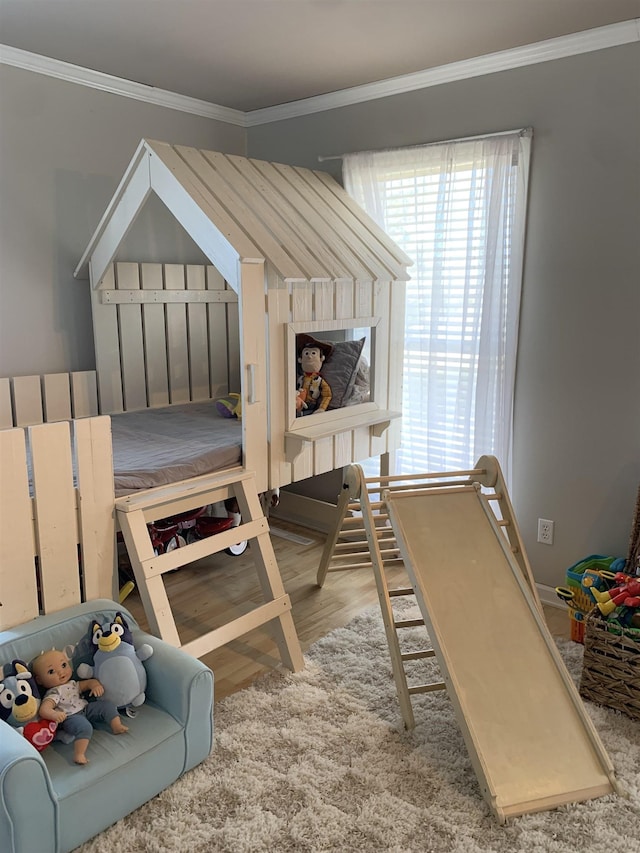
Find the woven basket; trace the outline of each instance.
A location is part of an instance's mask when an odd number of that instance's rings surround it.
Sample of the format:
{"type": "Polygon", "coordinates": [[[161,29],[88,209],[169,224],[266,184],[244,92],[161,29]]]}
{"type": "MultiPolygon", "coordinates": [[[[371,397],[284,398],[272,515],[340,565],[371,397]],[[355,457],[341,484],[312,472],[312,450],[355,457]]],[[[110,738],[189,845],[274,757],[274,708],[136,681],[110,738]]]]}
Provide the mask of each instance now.
{"type": "Polygon", "coordinates": [[[623,628],[616,623],[605,620],[596,606],[590,613],[585,621],[583,669],[579,690],[582,697],[599,704],[619,710],[634,719],[640,719],[640,629],[630,628],[623,628]]]}

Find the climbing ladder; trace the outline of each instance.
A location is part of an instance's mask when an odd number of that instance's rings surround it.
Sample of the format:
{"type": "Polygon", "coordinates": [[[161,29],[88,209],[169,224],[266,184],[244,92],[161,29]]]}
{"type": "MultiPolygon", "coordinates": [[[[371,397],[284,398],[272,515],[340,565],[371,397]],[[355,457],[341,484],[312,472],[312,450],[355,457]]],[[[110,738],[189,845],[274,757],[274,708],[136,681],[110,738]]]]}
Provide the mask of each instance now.
{"type": "Polygon", "coordinates": [[[253,473],[239,468],[225,472],[206,475],[178,483],[124,496],[116,500],[117,521],[122,532],[151,631],[162,639],[196,657],[200,657],[267,623],[272,625],[282,661],[293,672],[303,669],[304,662],[291,612],[291,601],[285,591],[271,542],[268,523],[261,506],[253,473]],[[246,541],[249,541],[265,603],[182,645],[164,584],[163,574],[246,541]],[[241,523],[237,526],[160,555],[154,553],[146,523],[230,498],[236,497],[241,515],[241,523]]]}
{"type": "Polygon", "coordinates": [[[620,792],[613,767],[546,625],[499,466],[494,457],[482,457],[474,470],[429,476],[365,478],[355,465],[347,473],[339,507],[343,519],[329,541],[317,578],[321,586],[330,570],[370,566],[374,571],[404,723],[410,729],[414,724],[411,694],[446,687],[482,792],[500,824],[511,817],[620,792]],[[428,655],[434,655],[444,682],[408,688],[404,662],[428,655]],[[400,629],[418,624],[426,627],[434,649],[404,654],[397,635],[400,629]],[[395,620],[391,601],[396,595],[414,595],[423,619],[395,620]],[[386,567],[402,562],[410,583],[404,589],[390,589],[385,578],[386,567]],[[361,520],[354,525],[347,513],[360,512],[361,520]]]}
{"type": "Polygon", "coordinates": [[[373,570],[402,718],[407,729],[413,729],[415,722],[411,701],[412,695],[445,689],[446,685],[441,681],[409,685],[405,663],[434,657],[437,652],[431,647],[416,651],[403,651],[401,637],[405,629],[425,625],[424,618],[398,619],[393,610],[393,600],[415,595],[414,589],[407,575],[407,584],[401,587],[391,587],[386,575],[390,568],[405,567],[383,498],[383,493],[449,488],[458,489],[476,481],[484,488],[483,499],[491,509],[537,605],[542,614],[542,609],[533,577],[522,543],[502,472],[496,457],[483,455],[472,470],[374,477],[365,477],[360,465],[351,465],[346,468],[336,514],[336,523],[325,544],[317,573],[317,584],[323,587],[328,573],[361,569],[373,570]]]}

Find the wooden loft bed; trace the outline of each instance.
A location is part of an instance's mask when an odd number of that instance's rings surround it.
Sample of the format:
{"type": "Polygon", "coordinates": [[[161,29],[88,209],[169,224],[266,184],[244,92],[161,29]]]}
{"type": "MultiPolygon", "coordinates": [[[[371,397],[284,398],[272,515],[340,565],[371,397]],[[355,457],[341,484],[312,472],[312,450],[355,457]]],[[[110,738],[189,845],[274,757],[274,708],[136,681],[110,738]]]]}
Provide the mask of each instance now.
{"type": "MultiPolygon", "coordinates": [[[[66,378],[69,400],[64,402],[64,377],[24,377],[0,384],[0,411],[12,408],[10,430],[38,420],[109,414],[114,419],[147,410],[156,418],[164,409],[209,401],[236,389],[242,402],[240,465],[217,472],[201,474],[115,497],[112,465],[107,479],[111,497],[102,497],[102,530],[122,528],[150,624],[159,635],[179,643],[161,574],[229,546],[229,531],[157,559],[152,553],[145,523],[230,495],[239,501],[248,538],[255,539],[261,580],[267,599],[262,612],[195,642],[193,652],[200,655],[264,621],[275,621],[283,659],[296,669],[302,663],[290,616],[290,603],[281,586],[256,494],[398,447],[406,270],[409,260],[325,173],[159,143],[142,141],[76,270],[77,277],[89,272],[96,353],[96,387],[87,372],[66,378]],[[295,414],[296,336],[308,333],[345,343],[363,333],[371,362],[370,394],[365,402],[297,420],[295,414]],[[117,258],[126,235],[151,192],[156,194],[212,264],[141,263],[117,258]]],[[[15,480],[22,495],[21,525],[32,530],[27,562],[41,556],[39,516],[56,503],[56,476],[43,491],[34,457],[28,462],[19,449],[15,480]],[[32,472],[33,497],[27,493],[32,472]]],[[[66,452],[64,483],[70,497],[65,525],[74,547],[88,548],[77,531],[88,479],[78,457],[75,470],[66,452]]],[[[113,545],[97,552],[101,578],[113,588],[113,545]]],[[[33,436],[63,429],[62,423],[30,427],[33,436]]],[[[3,506],[11,504],[13,487],[2,488],[3,506]]],[[[2,548],[9,557],[13,551],[5,536],[2,548]]],[[[79,421],[73,429],[78,435],[88,426],[79,421]]],[[[15,451],[3,435],[9,459],[15,451]]],[[[103,424],[100,418],[88,417],[87,424],[103,424]]]]}
{"type": "Polygon", "coordinates": [[[328,174],[214,152],[142,140],[76,270],[76,277],[88,276],[92,303],[100,413],[111,413],[156,406],[175,403],[235,391],[242,395],[243,468],[254,471],[259,491],[276,488],[398,447],[401,397],[405,283],[410,260],[328,174]],[[345,340],[364,334],[371,362],[371,393],[368,401],[304,418],[295,418],[296,335],[305,333],[345,340]],[[165,246],[164,264],[137,263],[135,258],[122,258],[126,236],[151,195],[156,195],[211,263],[205,267],[170,263],[171,246],[165,246]],[[220,358],[229,366],[222,378],[214,372],[220,358]]]}

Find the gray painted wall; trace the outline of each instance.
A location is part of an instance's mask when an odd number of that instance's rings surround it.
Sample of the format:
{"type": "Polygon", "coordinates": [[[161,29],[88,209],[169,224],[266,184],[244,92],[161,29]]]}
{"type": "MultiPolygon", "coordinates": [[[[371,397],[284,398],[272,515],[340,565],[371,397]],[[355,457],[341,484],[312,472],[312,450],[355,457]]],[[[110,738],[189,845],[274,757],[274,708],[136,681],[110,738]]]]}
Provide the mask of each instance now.
{"type": "MultiPolygon", "coordinates": [[[[91,369],[95,365],[88,282],[73,279],[73,272],[142,137],[245,154],[245,129],[137,101],[0,64],[0,376],[91,369]]],[[[153,206],[160,214],[159,225],[151,229],[146,209],[130,234],[130,244],[145,247],[138,258],[122,256],[122,260],[169,260],[199,263],[203,256],[158,205],[153,206]],[[161,253],[169,243],[178,247],[178,254],[166,259],[161,253]]]]}
{"type": "Polygon", "coordinates": [[[590,553],[626,555],[640,473],[640,140],[640,47],[637,43],[445,85],[249,129],[248,155],[327,170],[340,179],[340,161],[318,163],[317,156],[408,145],[529,126],[534,127],[528,226],[516,387],[513,501],[528,554],[538,582],[552,586],[562,584],[567,566],[590,553]],[[555,541],[551,547],[536,543],[537,517],[555,520],[555,541]]]}
{"type": "MultiPolygon", "coordinates": [[[[626,554],[640,467],[640,347],[638,343],[640,246],[640,109],[640,46],[636,44],[445,85],[248,130],[246,140],[250,156],[318,168],[317,155],[415,144],[530,125],[534,128],[529,217],[516,391],[513,501],[537,581],[553,586],[563,581],[565,567],[589,553],[626,554]],[[556,521],[554,546],[535,543],[536,519],[541,516],[556,521]]],[[[236,127],[0,65],[0,376],[93,368],[94,364],[88,285],[73,278],[72,272],[142,136],[244,154],[246,132],[236,127]]],[[[141,248],[140,257],[121,259],[200,261],[200,252],[160,214],[161,222],[143,214],[125,249],[141,248]],[[162,256],[170,237],[180,256],[162,256]]],[[[321,164],[339,178],[338,160],[321,164]]]]}

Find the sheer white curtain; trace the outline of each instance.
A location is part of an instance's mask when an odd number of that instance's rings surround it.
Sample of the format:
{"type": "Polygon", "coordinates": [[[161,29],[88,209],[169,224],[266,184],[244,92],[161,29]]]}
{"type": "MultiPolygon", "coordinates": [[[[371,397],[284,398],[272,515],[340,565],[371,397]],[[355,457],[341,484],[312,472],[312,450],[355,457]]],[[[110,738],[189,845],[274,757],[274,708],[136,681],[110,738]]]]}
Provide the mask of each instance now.
{"type": "Polygon", "coordinates": [[[529,130],[402,149],[346,155],[342,160],[345,188],[414,261],[407,293],[403,397],[402,447],[396,458],[396,470],[403,473],[462,469],[472,466],[480,455],[488,453],[496,455],[509,482],[511,467],[513,403],[531,134],[529,130]]]}

